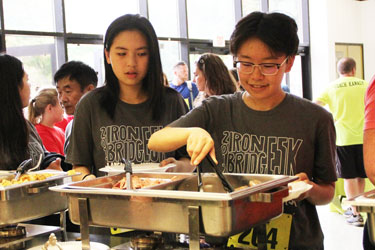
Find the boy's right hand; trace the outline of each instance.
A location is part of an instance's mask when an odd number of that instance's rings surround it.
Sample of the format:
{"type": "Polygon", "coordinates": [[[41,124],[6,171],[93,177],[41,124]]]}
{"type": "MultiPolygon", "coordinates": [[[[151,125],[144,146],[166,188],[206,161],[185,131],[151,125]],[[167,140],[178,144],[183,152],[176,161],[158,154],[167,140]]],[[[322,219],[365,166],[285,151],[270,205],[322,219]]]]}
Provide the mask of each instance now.
{"type": "Polygon", "coordinates": [[[215,153],[214,142],[212,138],[209,133],[205,130],[201,128],[192,128],[188,137],[187,142],[187,146],[186,144],[187,151],[191,158],[191,164],[195,166],[199,165],[201,161],[205,158],[207,154],[210,154],[211,158],[215,161],[216,165],[218,163],[216,157],[215,153]]]}

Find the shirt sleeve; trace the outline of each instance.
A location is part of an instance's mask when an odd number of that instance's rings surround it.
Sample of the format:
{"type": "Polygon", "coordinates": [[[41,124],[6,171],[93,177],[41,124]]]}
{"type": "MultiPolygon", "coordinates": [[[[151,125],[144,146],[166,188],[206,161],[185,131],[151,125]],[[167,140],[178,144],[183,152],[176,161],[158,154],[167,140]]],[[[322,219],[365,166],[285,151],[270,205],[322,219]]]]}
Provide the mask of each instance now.
{"type": "Polygon", "coordinates": [[[329,104],[329,102],[328,89],[326,88],[316,99],[316,101],[319,101],[325,104],[329,104]]]}
{"type": "Polygon", "coordinates": [[[185,115],[168,125],[168,126],[173,127],[200,127],[206,130],[205,125],[205,109],[204,105],[202,105],[196,108],[195,108],[185,115]]]}
{"type": "Polygon", "coordinates": [[[336,135],[334,123],[333,119],[331,114],[327,113],[327,114],[321,117],[318,123],[316,144],[315,153],[314,168],[313,177],[322,181],[326,183],[333,182],[337,180],[335,167],[336,165],[336,135]]]}
{"type": "Polygon", "coordinates": [[[364,130],[373,129],[375,129],[375,75],[371,80],[367,89],[365,97],[365,115],[364,126],[364,130]]]}

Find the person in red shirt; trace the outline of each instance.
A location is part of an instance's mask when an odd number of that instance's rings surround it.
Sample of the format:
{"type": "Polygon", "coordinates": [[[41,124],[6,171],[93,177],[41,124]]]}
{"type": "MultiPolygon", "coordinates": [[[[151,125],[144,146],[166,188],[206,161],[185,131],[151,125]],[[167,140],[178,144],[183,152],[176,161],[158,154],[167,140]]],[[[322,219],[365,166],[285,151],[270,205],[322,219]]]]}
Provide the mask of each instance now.
{"type": "MultiPolygon", "coordinates": [[[[364,124],[363,152],[364,154],[364,163],[367,176],[372,183],[375,184],[375,156],[374,152],[375,146],[375,74],[370,81],[366,92],[365,101],[364,124]]],[[[363,245],[364,249],[369,250],[375,250],[375,245],[371,242],[369,234],[368,222],[366,220],[366,225],[364,226],[363,237],[363,245]]]]}
{"type": "Polygon", "coordinates": [[[62,120],[64,112],[63,109],[58,100],[58,96],[57,91],[53,88],[41,89],[36,96],[31,100],[28,107],[29,115],[29,121],[34,124],[36,128],[46,150],[64,155],[64,150],[65,135],[61,128],[56,127],[54,124],[62,120]]]}

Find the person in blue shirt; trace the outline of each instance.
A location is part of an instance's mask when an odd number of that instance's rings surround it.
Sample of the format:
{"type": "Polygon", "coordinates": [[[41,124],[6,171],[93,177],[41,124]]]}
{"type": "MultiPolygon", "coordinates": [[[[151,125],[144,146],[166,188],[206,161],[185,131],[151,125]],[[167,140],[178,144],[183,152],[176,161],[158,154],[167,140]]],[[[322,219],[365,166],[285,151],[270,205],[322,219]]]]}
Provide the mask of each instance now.
{"type": "Polygon", "coordinates": [[[193,108],[193,103],[194,99],[198,96],[199,92],[199,91],[195,83],[188,81],[188,67],[186,63],[182,61],[176,64],[173,68],[174,77],[170,84],[170,87],[174,89],[180,93],[186,102],[190,110],[193,108]]]}

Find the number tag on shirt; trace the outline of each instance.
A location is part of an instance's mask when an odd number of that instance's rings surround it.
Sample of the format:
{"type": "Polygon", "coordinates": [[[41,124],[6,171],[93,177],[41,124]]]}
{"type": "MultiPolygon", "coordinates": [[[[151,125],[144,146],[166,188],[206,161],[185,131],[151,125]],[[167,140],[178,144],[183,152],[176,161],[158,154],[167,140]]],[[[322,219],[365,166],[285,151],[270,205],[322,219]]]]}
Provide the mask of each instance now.
{"type": "MultiPolygon", "coordinates": [[[[288,249],[292,218],[292,215],[288,214],[282,214],[282,215],[272,220],[266,224],[267,238],[267,249],[282,250],[286,250],[288,249]]],[[[257,236],[254,232],[253,228],[236,235],[232,236],[228,239],[228,247],[232,246],[238,248],[257,249],[257,236]]]]}

